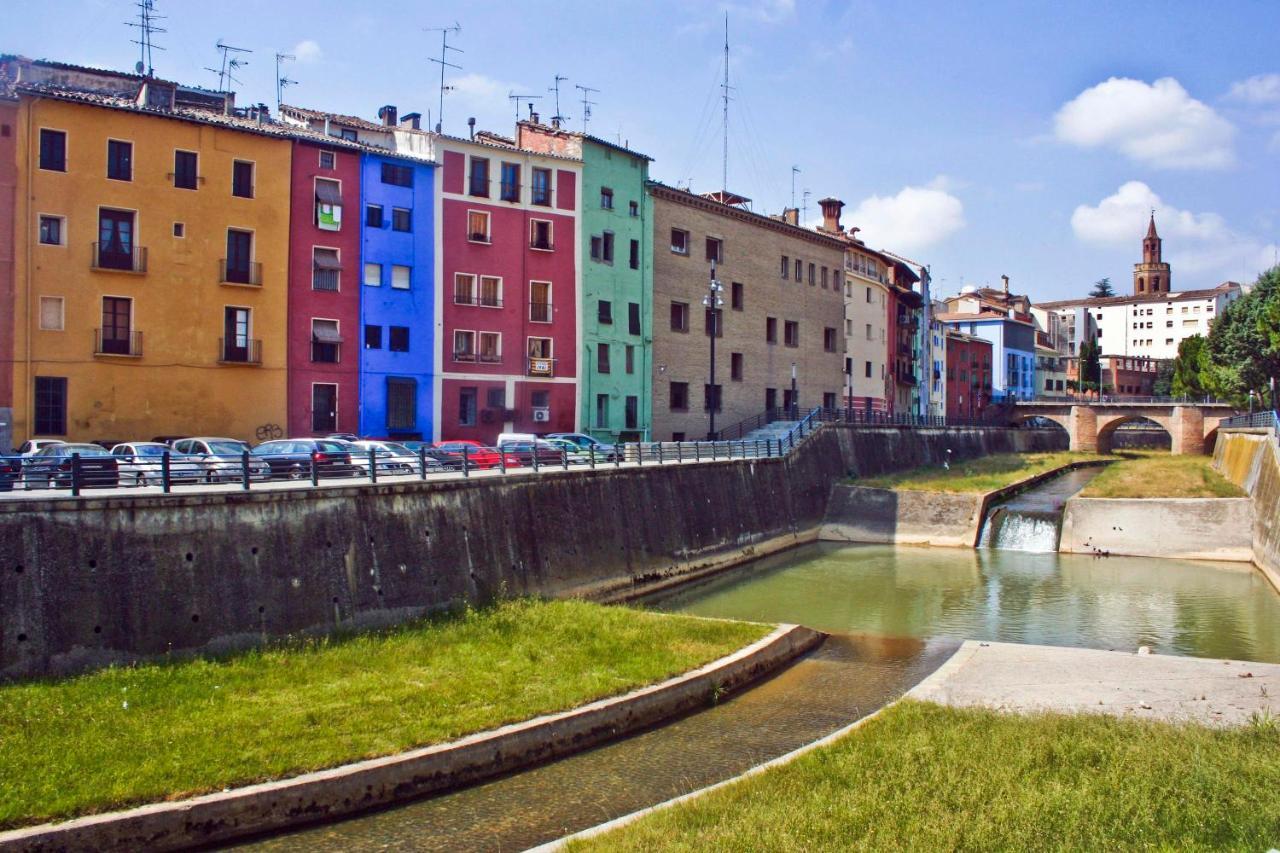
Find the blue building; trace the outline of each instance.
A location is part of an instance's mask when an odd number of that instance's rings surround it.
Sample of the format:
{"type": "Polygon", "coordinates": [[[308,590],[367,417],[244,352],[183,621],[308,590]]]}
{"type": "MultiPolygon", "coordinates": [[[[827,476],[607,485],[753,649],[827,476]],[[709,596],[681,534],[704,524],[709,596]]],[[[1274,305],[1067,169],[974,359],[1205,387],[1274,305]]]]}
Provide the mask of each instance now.
{"type": "Polygon", "coordinates": [[[1019,315],[1011,317],[986,311],[976,314],[941,314],[936,318],[963,333],[989,341],[992,345],[992,402],[998,402],[1016,399],[1032,399],[1035,395],[1035,327],[1030,318],[1024,319],[1019,315]]]}
{"type": "Polygon", "coordinates": [[[433,438],[435,359],[435,165],[428,161],[367,151],[362,157],[362,200],[361,299],[360,434],[404,440],[433,438]]]}

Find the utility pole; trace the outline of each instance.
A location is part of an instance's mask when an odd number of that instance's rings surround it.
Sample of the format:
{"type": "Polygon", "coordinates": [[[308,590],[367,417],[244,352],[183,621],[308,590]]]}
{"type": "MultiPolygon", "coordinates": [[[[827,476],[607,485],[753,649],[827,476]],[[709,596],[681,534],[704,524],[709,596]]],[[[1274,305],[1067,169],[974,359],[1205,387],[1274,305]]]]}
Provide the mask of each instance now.
{"type": "Polygon", "coordinates": [[[456,21],[454,27],[432,28],[424,28],[428,32],[440,32],[442,39],[441,55],[439,59],[431,58],[430,61],[439,64],[440,68],[439,101],[439,108],[435,130],[438,134],[442,132],[443,118],[443,100],[445,92],[451,88],[446,86],[445,81],[446,68],[461,70],[461,66],[448,61],[448,52],[452,50],[459,53],[463,53],[461,49],[448,45],[448,33],[460,34],[461,26],[456,21]]]}
{"type": "Polygon", "coordinates": [[[600,90],[591,87],[575,84],[575,87],[582,92],[583,118],[583,133],[585,134],[587,130],[587,125],[591,115],[591,108],[596,102],[590,100],[590,93],[598,93],[600,90]]]}
{"type": "Polygon", "coordinates": [[[167,30],[156,25],[155,21],[164,19],[164,16],[155,15],[154,0],[140,0],[135,4],[139,9],[137,22],[126,22],[127,26],[136,28],[139,32],[139,37],[131,42],[140,46],[140,59],[135,66],[136,71],[149,77],[154,76],[152,53],[154,49],[164,50],[165,48],[154,44],[152,38],[154,34],[167,32],[167,30]]]}
{"type": "Polygon", "coordinates": [[[555,113],[551,118],[553,126],[559,128],[567,118],[560,113],[560,84],[568,80],[566,76],[560,75],[557,73],[554,77],[554,87],[548,91],[554,92],[555,106],[555,113]]]}
{"type": "Polygon", "coordinates": [[[281,61],[292,61],[296,59],[296,55],[276,52],[275,57],[276,66],[277,96],[277,112],[279,112],[283,97],[283,91],[286,86],[296,84],[298,81],[289,78],[281,75],[281,61]]]}

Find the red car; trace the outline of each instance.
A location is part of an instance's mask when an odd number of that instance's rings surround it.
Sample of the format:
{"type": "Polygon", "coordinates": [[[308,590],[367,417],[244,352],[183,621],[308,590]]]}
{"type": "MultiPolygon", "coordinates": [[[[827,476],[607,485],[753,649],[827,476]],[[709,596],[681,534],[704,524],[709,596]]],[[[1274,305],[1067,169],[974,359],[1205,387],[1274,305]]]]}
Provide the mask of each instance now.
{"type": "MultiPolygon", "coordinates": [[[[475,440],[462,439],[438,442],[434,447],[458,461],[456,467],[461,467],[461,463],[465,449],[467,464],[478,469],[489,469],[498,467],[501,463],[501,458],[497,450],[483,445],[475,440]]],[[[507,468],[520,467],[520,460],[512,454],[504,454],[507,468]]]]}

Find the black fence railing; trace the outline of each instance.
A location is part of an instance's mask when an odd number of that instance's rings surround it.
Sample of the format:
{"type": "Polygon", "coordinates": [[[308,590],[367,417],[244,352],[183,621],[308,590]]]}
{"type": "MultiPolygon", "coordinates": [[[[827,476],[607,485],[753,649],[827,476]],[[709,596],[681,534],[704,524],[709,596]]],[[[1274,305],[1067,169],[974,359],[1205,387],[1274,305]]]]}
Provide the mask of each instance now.
{"type": "Polygon", "coordinates": [[[219,339],[219,359],[220,363],[259,365],[262,360],[261,350],[263,345],[260,339],[242,339],[238,338],[228,339],[219,339]]]}
{"type": "Polygon", "coordinates": [[[124,247],[94,242],[92,246],[91,268],[98,270],[107,270],[137,273],[145,273],[147,269],[147,248],[138,246],[130,246],[124,247]]]}
{"type": "Polygon", "coordinates": [[[123,331],[116,329],[100,329],[95,329],[94,342],[94,354],[139,357],[143,354],[143,333],[138,331],[123,331]]]}
{"type": "Polygon", "coordinates": [[[221,259],[219,263],[219,283],[258,286],[262,286],[262,266],[260,262],[251,262],[228,265],[227,259],[221,259]]]}

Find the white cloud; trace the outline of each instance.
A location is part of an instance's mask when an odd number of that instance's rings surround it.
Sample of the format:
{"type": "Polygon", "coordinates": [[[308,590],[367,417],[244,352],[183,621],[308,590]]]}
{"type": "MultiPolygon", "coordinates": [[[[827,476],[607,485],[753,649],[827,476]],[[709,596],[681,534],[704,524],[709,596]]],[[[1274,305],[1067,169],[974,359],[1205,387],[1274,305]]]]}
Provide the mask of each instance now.
{"type": "Polygon", "coordinates": [[[963,203],[943,187],[949,183],[945,176],[940,176],[925,186],[907,186],[892,196],[872,196],[860,201],[846,221],[861,229],[859,235],[871,245],[891,251],[910,254],[938,243],[965,226],[963,203]]]}
{"type": "MultiPolygon", "coordinates": [[[[513,133],[516,107],[508,97],[512,92],[521,93],[533,91],[524,84],[499,80],[479,73],[469,73],[445,80],[450,88],[445,95],[446,133],[465,134],[467,117],[477,118],[477,130],[489,130],[508,135],[513,133]]],[[[547,108],[548,99],[533,100],[535,110],[548,117],[553,110],[547,108]]],[[[522,102],[519,109],[522,118],[527,116],[527,104],[522,102]]],[[[434,111],[435,100],[429,100],[428,105],[434,111]]]]}
{"type": "Polygon", "coordinates": [[[1225,97],[1230,100],[1251,104],[1273,104],[1280,103],[1280,72],[1256,75],[1241,81],[1234,82],[1225,97]]]}
{"type": "Polygon", "coordinates": [[[1085,148],[1109,147],[1120,151],[1133,161],[1158,168],[1177,169],[1215,169],[1228,167],[1235,161],[1233,143],[1235,127],[1210,107],[1194,98],[1173,78],[1160,78],[1150,85],[1140,80],[1112,78],[1085,91],[1059,109],[1055,117],[1055,135],[1059,140],[1085,148]]]}
{"type": "Polygon", "coordinates": [[[290,52],[294,55],[299,62],[307,63],[319,61],[323,55],[321,47],[316,41],[307,39],[302,41],[295,45],[290,52]]]}
{"type": "Polygon", "coordinates": [[[1079,205],[1072,214],[1071,223],[1076,237],[1083,242],[1104,247],[1132,247],[1136,253],[1145,234],[1149,216],[1154,208],[1158,231],[1164,240],[1165,258],[1172,264],[1175,287],[1211,286],[1224,279],[1249,280],[1258,272],[1271,266],[1277,247],[1232,229],[1221,215],[1212,212],[1198,213],[1180,209],[1164,202],[1148,185],[1140,181],[1129,181],[1095,206],[1079,205]],[[1200,279],[1198,284],[1179,277],[1181,273],[1200,279]]]}

